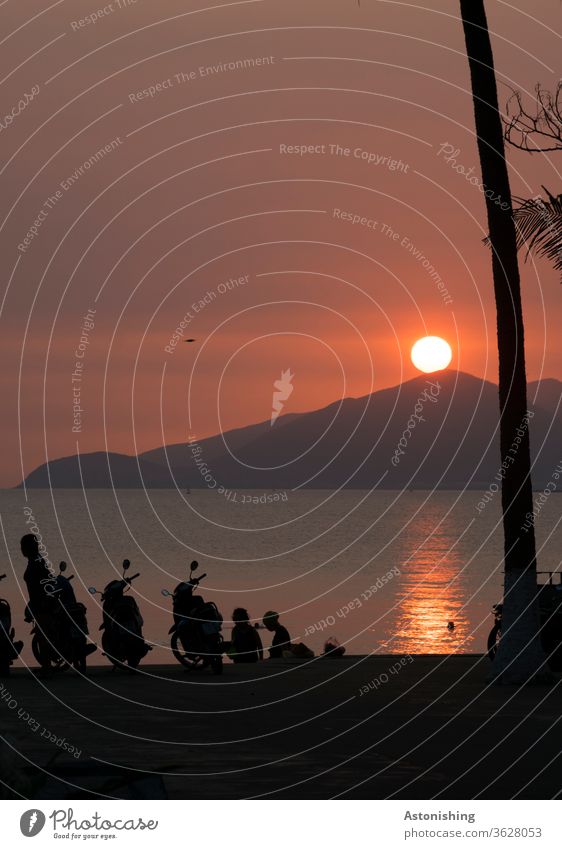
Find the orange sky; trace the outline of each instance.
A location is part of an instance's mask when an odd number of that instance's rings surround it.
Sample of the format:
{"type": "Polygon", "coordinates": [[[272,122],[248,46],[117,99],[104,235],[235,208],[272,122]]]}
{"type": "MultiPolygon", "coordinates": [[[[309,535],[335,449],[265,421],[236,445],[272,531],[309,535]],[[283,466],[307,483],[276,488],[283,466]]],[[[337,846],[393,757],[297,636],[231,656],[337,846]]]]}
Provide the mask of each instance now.
{"type": "MultiPolygon", "coordinates": [[[[34,86],[40,90],[0,132],[2,219],[0,235],[5,297],[1,321],[4,462],[0,484],[10,487],[45,459],[105,447],[127,453],[185,439],[189,428],[199,436],[269,418],[274,381],[289,367],[296,377],[286,411],[307,411],[345,395],[360,395],[414,376],[408,349],[425,333],[446,337],[454,349],[454,367],[496,380],[495,319],[488,250],[482,244],[485,216],[482,193],[446,161],[446,151],[456,149],[455,163],[479,176],[466,60],[456,1],[429,0],[421,7],[391,0],[324,0],[221,3],[169,0],[110,3],[98,21],[91,18],[101,4],[65,0],[49,10],[37,0],[1,6],[2,33],[11,33],[0,51],[1,115],[7,115],[34,86]],[[88,310],[92,319],[82,357],[75,356],[88,310]],[[194,345],[170,343],[181,320],[194,345]],[[77,398],[84,411],[73,434],[73,403],[77,398]]],[[[510,86],[531,92],[537,81],[550,88],[559,76],[559,2],[536,0],[532,17],[521,0],[518,7],[491,0],[487,3],[502,102],[510,86]]],[[[557,326],[562,296],[556,273],[542,261],[522,265],[529,377],[560,376],[561,338],[557,326]]],[[[543,184],[558,192],[561,158],[508,151],[514,195],[534,196],[543,184]]]]}

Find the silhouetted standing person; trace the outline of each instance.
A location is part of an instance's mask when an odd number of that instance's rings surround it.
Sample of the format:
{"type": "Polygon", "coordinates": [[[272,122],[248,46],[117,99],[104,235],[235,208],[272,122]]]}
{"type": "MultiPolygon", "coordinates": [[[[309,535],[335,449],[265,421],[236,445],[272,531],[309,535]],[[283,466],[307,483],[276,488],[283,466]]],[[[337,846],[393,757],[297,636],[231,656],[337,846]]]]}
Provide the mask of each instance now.
{"type": "Polygon", "coordinates": [[[31,617],[35,620],[37,627],[37,637],[43,641],[48,640],[46,635],[48,626],[50,610],[52,603],[52,595],[55,590],[55,580],[39,551],[39,544],[37,539],[32,533],[22,536],[20,544],[22,555],[27,558],[27,566],[24,573],[24,579],[28,590],[29,602],[26,612],[26,621],[30,621],[31,617]]]}

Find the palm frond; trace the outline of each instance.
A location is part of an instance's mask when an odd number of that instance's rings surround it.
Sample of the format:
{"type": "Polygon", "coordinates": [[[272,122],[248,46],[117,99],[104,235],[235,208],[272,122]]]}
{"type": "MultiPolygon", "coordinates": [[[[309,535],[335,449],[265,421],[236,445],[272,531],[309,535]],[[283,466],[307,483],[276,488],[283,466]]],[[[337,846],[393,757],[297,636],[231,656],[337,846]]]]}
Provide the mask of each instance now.
{"type": "Polygon", "coordinates": [[[514,209],[514,219],[516,230],[518,248],[525,246],[527,250],[526,257],[534,253],[551,261],[555,269],[560,272],[562,281],[562,194],[553,197],[546,189],[548,200],[538,197],[527,199],[515,199],[520,205],[514,209]]]}

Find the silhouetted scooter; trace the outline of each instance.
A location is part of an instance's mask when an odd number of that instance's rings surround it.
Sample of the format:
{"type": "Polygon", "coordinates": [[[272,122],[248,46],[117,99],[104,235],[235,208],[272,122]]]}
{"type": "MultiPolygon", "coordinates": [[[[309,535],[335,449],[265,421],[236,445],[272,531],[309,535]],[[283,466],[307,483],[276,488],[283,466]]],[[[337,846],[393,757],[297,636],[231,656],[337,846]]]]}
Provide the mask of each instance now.
{"type": "MultiPolygon", "coordinates": [[[[40,634],[38,623],[34,623],[32,630],[32,651],[40,666],[58,671],[63,671],[73,666],[82,673],[86,671],[86,658],[97,650],[97,646],[88,643],[88,628],[85,605],[77,601],[72,585],[73,575],[67,577],[63,574],[68,565],[62,560],[59,565],[59,573],[53,580],[48,594],[49,600],[43,624],[45,632],[40,634]]],[[[26,621],[34,621],[28,605],[26,609],[26,621]]]]}
{"type": "MultiPolygon", "coordinates": [[[[15,631],[12,625],[10,604],[6,599],[0,598],[0,676],[4,677],[9,675],[10,668],[13,662],[19,655],[23,647],[23,641],[15,641],[15,631]]],[[[5,580],[6,574],[0,575],[0,581],[5,580]]]]}
{"type": "MultiPolygon", "coordinates": [[[[136,600],[126,593],[130,588],[132,581],[139,577],[140,572],[126,578],[126,573],[130,566],[130,561],[126,559],[123,562],[123,579],[110,581],[105,588],[101,597],[103,604],[103,622],[99,629],[104,631],[102,638],[102,645],[105,655],[116,668],[127,668],[136,669],[142,658],[153,648],[144,641],[142,629],[144,623],[136,600]]],[[[90,587],[89,592],[93,595],[97,593],[96,587],[90,587]]]]}
{"type": "Polygon", "coordinates": [[[171,647],[174,655],[180,664],[194,671],[210,666],[214,674],[221,674],[223,670],[223,641],[221,633],[223,619],[214,602],[205,602],[202,597],[194,595],[194,590],[205,577],[206,573],[196,577],[192,574],[198,569],[198,561],[192,561],[188,580],[177,585],[173,593],[163,588],[162,595],[173,598],[173,607],[174,623],[169,632],[171,636],[171,647]]]}

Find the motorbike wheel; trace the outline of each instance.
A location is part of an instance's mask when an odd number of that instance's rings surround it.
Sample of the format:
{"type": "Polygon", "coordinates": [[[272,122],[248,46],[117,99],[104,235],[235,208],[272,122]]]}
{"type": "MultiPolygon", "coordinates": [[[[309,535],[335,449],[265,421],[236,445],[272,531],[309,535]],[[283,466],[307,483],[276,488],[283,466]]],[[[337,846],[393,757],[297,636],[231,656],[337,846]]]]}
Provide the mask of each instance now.
{"type": "Polygon", "coordinates": [[[205,659],[198,655],[186,652],[182,648],[178,633],[174,632],[171,638],[171,646],[174,656],[179,663],[185,667],[193,670],[198,669],[202,669],[208,663],[205,659]]]}
{"type": "Polygon", "coordinates": [[[116,669],[136,670],[148,650],[143,643],[141,649],[139,649],[139,639],[136,635],[130,639],[118,640],[116,644],[112,644],[112,639],[108,633],[104,632],[102,639],[102,646],[105,655],[110,661],[116,669]]]}
{"type": "Polygon", "coordinates": [[[118,646],[112,644],[112,640],[110,634],[105,630],[102,637],[102,644],[103,652],[110,662],[111,662],[115,669],[128,669],[127,664],[125,661],[125,655],[120,651],[118,646]]]}
{"type": "Polygon", "coordinates": [[[142,660],[152,649],[152,647],[145,643],[141,632],[134,635],[129,636],[125,650],[129,668],[136,670],[142,660]]]}
{"type": "Polygon", "coordinates": [[[221,635],[217,635],[213,640],[213,646],[215,653],[211,658],[211,668],[214,675],[221,675],[223,672],[223,660],[224,642],[221,635]]]}
{"type": "Polygon", "coordinates": [[[128,667],[131,669],[137,669],[142,659],[147,652],[143,650],[140,654],[137,650],[132,650],[127,653],[128,667]]]}
{"type": "Polygon", "coordinates": [[[501,635],[500,625],[496,624],[491,630],[488,636],[487,647],[487,656],[492,662],[496,654],[499,642],[501,635]]]}
{"type": "Polygon", "coordinates": [[[77,658],[74,663],[75,668],[83,674],[85,674],[87,670],[87,658],[97,650],[97,645],[85,643],[80,648],[80,649],[77,653],[77,658]]]}
{"type": "Polygon", "coordinates": [[[51,668],[57,671],[64,671],[69,668],[69,664],[65,659],[51,651],[51,647],[44,644],[36,633],[32,640],[32,651],[35,658],[42,668],[51,668]]]}

